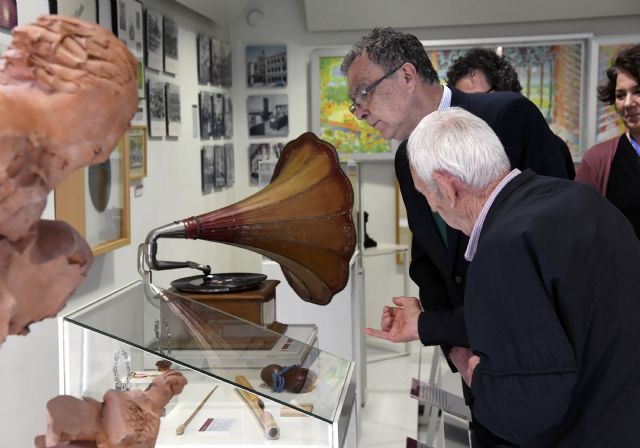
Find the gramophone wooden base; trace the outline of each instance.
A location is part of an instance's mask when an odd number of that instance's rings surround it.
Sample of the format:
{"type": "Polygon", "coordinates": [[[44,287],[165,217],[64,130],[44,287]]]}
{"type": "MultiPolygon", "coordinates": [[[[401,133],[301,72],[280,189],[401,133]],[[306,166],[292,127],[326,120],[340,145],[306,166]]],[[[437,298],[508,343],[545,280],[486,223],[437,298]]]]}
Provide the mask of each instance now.
{"type": "Polygon", "coordinates": [[[265,280],[255,289],[237,292],[212,294],[210,293],[201,293],[183,292],[171,287],[170,291],[216,309],[235,316],[253,323],[282,333],[286,330],[286,325],[279,323],[275,321],[276,313],[276,287],[280,282],[277,280],[265,280]]]}

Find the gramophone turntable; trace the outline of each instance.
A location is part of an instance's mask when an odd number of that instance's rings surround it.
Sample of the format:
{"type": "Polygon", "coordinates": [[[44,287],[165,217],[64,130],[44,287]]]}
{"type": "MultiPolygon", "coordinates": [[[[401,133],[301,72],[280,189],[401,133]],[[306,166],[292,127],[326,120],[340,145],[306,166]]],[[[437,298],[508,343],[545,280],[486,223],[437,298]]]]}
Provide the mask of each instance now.
{"type": "Polygon", "coordinates": [[[336,151],[330,144],[319,139],[313,133],[305,133],[285,146],[275,168],[271,183],[254,195],[221,209],[175,222],[152,230],[141,247],[141,264],[145,263],[150,270],[140,269],[150,284],[151,270],[190,268],[201,271],[202,275],[185,277],[172,282],[173,290],[186,297],[206,303],[221,310],[263,326],[278,330],[275,320],[275,288],[278,281],[266,279],[262,274],[240,273],[212,274],[210,266],[190,261],[184,262],[157,260],[158,240],[162,238],[184,238],[219,242],[254,251],[279,263],[285,278],[301,299],[319,305],[327,305],[336,293],[344,288],[348,280],[350,259],[356,244],[355,228],[352,220],[353,192],[350,182],[340,167],[336,151]],[[252,307],[260,310],[250,312],[252,307]]]}

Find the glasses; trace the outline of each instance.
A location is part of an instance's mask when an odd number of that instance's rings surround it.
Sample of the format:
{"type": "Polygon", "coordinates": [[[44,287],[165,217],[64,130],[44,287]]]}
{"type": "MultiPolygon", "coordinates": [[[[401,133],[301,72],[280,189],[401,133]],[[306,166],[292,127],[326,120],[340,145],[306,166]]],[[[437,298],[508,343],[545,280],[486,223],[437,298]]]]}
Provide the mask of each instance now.
{"type": "Polygon", "coordinates": [[[389,71],[383,76],[366,87],[359,91],[355,93],[352,103],[349,107],[349,112],[356,116],[356,110],[366,99],[368,94],[372,92],[380,83],[391,76],[405,64],[403,63],[395,68],[389,71]]]}

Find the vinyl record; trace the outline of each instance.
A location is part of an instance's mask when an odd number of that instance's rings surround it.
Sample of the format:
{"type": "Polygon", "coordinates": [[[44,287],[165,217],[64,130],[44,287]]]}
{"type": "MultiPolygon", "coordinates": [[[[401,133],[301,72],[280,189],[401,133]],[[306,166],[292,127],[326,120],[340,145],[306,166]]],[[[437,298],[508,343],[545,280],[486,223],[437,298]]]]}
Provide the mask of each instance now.
{"type": "Polygon", "coordinates": [[[202,275],[182,278],[172,281],[171,285],[180,291],[200,293],[221,293],[241,291],[255,288],[267,278],[266,275],[254,273],[222,273],[220,274],[202,275]]]}

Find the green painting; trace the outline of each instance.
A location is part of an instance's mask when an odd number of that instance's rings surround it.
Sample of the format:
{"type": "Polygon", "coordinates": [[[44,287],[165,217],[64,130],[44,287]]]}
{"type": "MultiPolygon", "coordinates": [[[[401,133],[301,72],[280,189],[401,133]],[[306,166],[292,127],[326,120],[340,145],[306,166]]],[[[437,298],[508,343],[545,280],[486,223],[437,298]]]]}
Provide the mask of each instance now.
{"type": "Polygon", "coordinates": [[[320,125],[321,133],[320,138],[329,142],[334,145],[339,154],[376,154],[391,153],[390,145],[378,132],[364,121],[359,120],[349,112],[350,101],[348,97],[347,81],[346,76],[342,75],[340,68],[343,58],[339,56],[319,57],[320,85],[320,125]]]}

